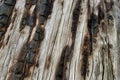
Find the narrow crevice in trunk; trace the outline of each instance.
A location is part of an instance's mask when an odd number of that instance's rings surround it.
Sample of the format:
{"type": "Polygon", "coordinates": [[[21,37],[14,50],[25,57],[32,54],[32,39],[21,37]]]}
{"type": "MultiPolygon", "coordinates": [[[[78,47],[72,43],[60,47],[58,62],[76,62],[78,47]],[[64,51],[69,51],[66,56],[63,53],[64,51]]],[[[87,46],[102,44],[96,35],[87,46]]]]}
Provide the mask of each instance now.
{"type": "Polygon", "coordinates": [[[82,55],[82,59],[81,72],[82,77],[83,75],[84,80],[86,80],[86,75],[89,70],[88,71],[89,66],[88,61],[89,63],[88,59],[89,61],[89,56],[91,55],[90,50],[91,47],[90,42],[90,35],[86,35],[84,39],[83,49],[81,50],[83,50],[82,55]]]}

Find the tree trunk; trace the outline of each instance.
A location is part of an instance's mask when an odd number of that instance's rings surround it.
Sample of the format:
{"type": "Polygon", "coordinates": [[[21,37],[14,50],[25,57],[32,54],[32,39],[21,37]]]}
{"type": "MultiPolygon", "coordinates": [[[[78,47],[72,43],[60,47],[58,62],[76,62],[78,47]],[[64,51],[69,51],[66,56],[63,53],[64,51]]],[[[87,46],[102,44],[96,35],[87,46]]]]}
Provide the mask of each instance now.
{"type": "Polygon", "coordinates": [[[120,80],[120,22],[120,0],[0,0],[0,80],[120,80]]]}

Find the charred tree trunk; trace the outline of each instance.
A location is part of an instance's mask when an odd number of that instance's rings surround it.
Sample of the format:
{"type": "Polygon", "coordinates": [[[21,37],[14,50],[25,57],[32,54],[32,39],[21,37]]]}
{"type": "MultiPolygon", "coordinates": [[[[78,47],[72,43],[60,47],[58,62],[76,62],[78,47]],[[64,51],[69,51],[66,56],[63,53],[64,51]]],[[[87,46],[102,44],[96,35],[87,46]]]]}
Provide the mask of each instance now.
{"type": "Polygon", "coordinates": [[[120,80],[120,0],[0,0],[0,80],[120,80]]]}

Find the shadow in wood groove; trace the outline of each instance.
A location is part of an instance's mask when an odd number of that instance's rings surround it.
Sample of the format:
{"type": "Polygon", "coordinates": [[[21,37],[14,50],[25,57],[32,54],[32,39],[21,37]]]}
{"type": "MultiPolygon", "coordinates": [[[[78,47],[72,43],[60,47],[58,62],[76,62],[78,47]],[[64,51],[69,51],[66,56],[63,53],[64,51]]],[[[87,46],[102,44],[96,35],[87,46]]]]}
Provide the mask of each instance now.
{"type": "Polygon", "coordinates": [[[82,55],[82,59],[81,72],[82,77],[83,75],[84,80],[86,80],[86,75],[88,71],[88,66],[89,66],[88,62],[90,54],[91,54],[90,51],[91,51],[90,48],[91,48],[90,39],[89,35],[86,35],[84,39],[83,50],[82,55]]]}
{"type": "Polygon", "coordinates": [[[67,51],[69,51],[69,46],[67,46],[69,45],[65,46],[62,52],[60,60],[57,67],[56,74],[55,73],[56,78],[55,76],[56,79],[57,80],[67,80],[66,76],[66,72],[65,71],[67,70],[65,70],[67,66],[66,65],[66,60],[70,58],[66,57],[67,54],[71,54],[67,51]]]}

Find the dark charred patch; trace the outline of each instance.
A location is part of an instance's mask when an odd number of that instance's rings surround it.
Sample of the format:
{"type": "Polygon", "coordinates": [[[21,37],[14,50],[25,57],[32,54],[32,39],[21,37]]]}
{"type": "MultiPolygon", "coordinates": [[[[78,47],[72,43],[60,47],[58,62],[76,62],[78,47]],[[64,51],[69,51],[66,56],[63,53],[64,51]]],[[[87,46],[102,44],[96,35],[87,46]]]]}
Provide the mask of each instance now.
{"type": "Polygon", "coordinates": [[[23,78],[24,74],[23,76],[24,70],[24,65],[25,67],[24,63],[20,62],[18,62],[17,65],[12,66],[14,67],[13,70],[14,68],[12,75],[11,73],[8,79],[9,80],[23,80],[23,78]]]}
{"type": "Polygon", "coordinates": [[[28,52],[28,45],[26,44],[24,44],[21,50],[21,54],[20,52],[18,59],[18,62],[23,62],[24,64],[26,56],[26,52],[28,52]]]}
{"type": "Polygon", "coordinates": [[[99,31],[98,25],[99,27],[99,21],[104,18],[103,15],[100,15],[100,12],[98,18],[93,12],[90,16],[90,19],[88,19],[88,29],[90,37],[90,53],[92,53],[92,48],[93,42],[96,43],[97,42],[96,38],[99,31]],[[98,19],[99,16],[100,19],[98,19]]]}
{"type": "Polygon", "coordinates": [[[9,6],[14,6],[16,2],[16,0],[4,0],[4,4],[5,4],[9,6]]]}
{"type": "Polygon", "coordinates": [[[84,80],[85,80],[87,71],[88,71],[88,61],[90,54],[90,47],[91,49],[90,45],[91,47],[90,43],[90,39],[87,35],[84,40],[83,49],[83,51],[82,56],[83,54],[82,59],[82,63],[81,70],[81,74],[84,78],[84,80]]]}
{"type": "MultiPolygon", "coordinates": [[[[6,25],[9,25],[7,24],[9,19],[9,17],[11,14],[14,6],[14,7],[15,3],[10,3],[9,0],[5,0],[4,3],[1,4],[0,6],[0,24],[3,24],[0,27],[6,26],[6,25]],[[12,4],[11,5],[7,5],[6,3],[12,4]],[[13,5],[13,6],[12,5],[13,5]]],[[[13,0],[12,0],[13,1],[13,0]]],[[[15,1],[14,2],[15,2],[15,1]]]]}
{"type": "Polygon", "coordinates": [[[65,70],[66,66],[65,68],[66,64],[64,63],[66,63],[65,59],[67,58],[65,56],[68,51],[69,47],[70,46],[65,46],[65,47],[62,52],[59,64],[58,65],[56,72],[56,80],[62,80],[62,79],[66,80],[66,74],[65,70]]]}
{"type": "Polygon", "coordinates": [[[28,48],[26,47],[29,47],[25,44],[24,44],[20,54],[19,53],[18,62],[10,68],[14,69],[12,71],[14,72],[9,76],[12,77],[10,80],[23,80],[25,74],[26,64],[26,53],[28,52],[28,48]]]}
{"type": "Polygon", "coordinates": [[[20,29],[21,30],[24,28],[27,23],[26,19],[27,21],[27,14],[25,12],[24,14],[21,22],[20,29]]]}
{"type": "Polygon", "coordinates": [[[7,23],[8,17],[7,15],[3,14],[4,15],[0,15],[0,23],[4,25],[7,23]]]}
{"type": "Polygon", "coordinates": [[[0,34],[0,36],[1,40],[3,36],[4,38],[4,35],[7,29],[9,24],[10,24],[10,16],[13,10],[14,6],[16,2],[16,0],[4,0],[0,5],[0,31],[2,31],[0,34]],[[3,29],[4,27],[4,31],[3,29]]]}
{"type": "Polygon", "coordinates": [[[36,22],[36,17],[34,13],[32,16],[30,14],[27,18],[27,25],[29,25],[31,27],[35,26],[36,22]]]}
{"type": "Polygon", "coordinates": [[[12,8],[14,8],[5,4],[1,4],[3,5],[0,5],[0,13],[1,17],[3,15],[5,15],[9,17],[12,11],[12,8]]]}
{"type": "Polygon", "coordinates": [[[29,50],[26,57],[26,63],[32,66],[35,62],[36,50],[37,42],[36,41],[32,41],[29,45],[28,51],[29,50]]]}
{"type": "MultiPolygon", "coordinates": [[[[90,16],[90,19],[88,21],[88,30],[90,34],[91,37],[94,36],[96,37],[99,30],[98,27],[99,23],[98,25],[98,18],[93,12],[90,16]]],[[[91,40],[91,42],[92,42],[92,41],[91,40]]]]}
{"type": "MultiPolygon", "coordinates": [[[[39,27],[38,26],[32,41],[25,43],[22,48],[18,58],[18,62],[15,67],[14,70],[13,74],[11,75],[13,78],[13,80],[17,78],[19,80],[19,79],[22,80],[26,77],[30,75],[30,71],[29,71],[32,66],[34,67],[37,64],[36,59],[38,53],[38,49],[42,40],[44,39],[44,35],[45,33],[44,28],[41,27],[41,24],[39,27]]],[[[34,11],[32,15],[30,13],[29,15],[29,10],[32,5],[36,3],[36,0],[35,1],[33,0],[27,0],[26,4],[26,8],[27,10],[24,14],[23,18],[21,22],[21,25],[20,30],[22,30],[23,29],[25,25],[30,25],[28,26],[32,27],[34,26],[36,22],[36,18],[38,9],[37,10],[38,6],[34,9],[34,11]]],[[[48,0],[50,1],[44,2],[46,3],[41,2],[40,4],[45,5],[45,9],[44,12],[43,10],[44,14],[39,16],[45,17],[45,20],[43,22],[47,19],[48,15],[50,14],[52,9],[51,8],[53,3],[51,2],[53,1],[48,0]]],[[[43,0],[39,0],[41,1],[43,0]]]]}
{"type": "Polygon", "coordinates": [[[81,69],[81,74],[84,78],[85,79],[87,71],[88,63],[88,52],[84,50],[83,54],[84,52],[83,57],[83,63],[81,69]]]}
{"type": "Polygon", "coordinates": [[[24,25],[27,25],[31,27],[31,31],[32,29],[36,24],[36,7],[31,15],[30,12],[29,14],[31,6],[36,4],[38,2],[35,0],[26,0],[26,6],[25,4],[26,10],[26,12],[24,14],[21,22],[20,31],[26,26],[24,25]]]}
{"type": "Polygon", "coordinates": [[[40,27],[38,27],[33,39],[33,41],[31,41],[28,45],[28,51],[26,57],[26,65],[28,65],[28,68],[25,69],[28,69],[28,70],[26,70],[26,74],[30,74],[28,73],[30,67],[36,64],[36,63],[37,49],[44,37],[44,29],[40,27]],[[37,38],[36,39],[36,37],[37,37],[37,38]]]}
{"type": "MultiPolygon", "coordinates": [[[[27,25],[29,25],[31,27],[35,26],[36,22],[36,8],[35,8],[31,16],[28,12],[27,17],[27,25]]],[[[33,0],[32,3],[34,2],[34,5],[35,3],[37,1],[33,0]]]]}
{"type": "Polygon", "coordinates": [[[16,75],[21,75],[23,73],[24,67],[24,63],[20,62],[19,62],[16,67],[15,72],[16,75]]]}
{"type": "Polygon", "coordinates": [[[104,12],[99,5],[98,10],[98,21],[99,25],[102,19],[103,20],[105,16],[104,13],[104,12]]]}
{"type": "Polygon", "coordinates": [[[34,65],[35,61],[35,60],[36,53],[34,52],[30,52],[30,50],[28,54],[27,52],[28,55],[26,57],[26,63],[30,65],[28,66],[30,66],[34,65]]]}
{"type": "MultiPolygon", "coordinates": [[[[31,67],[35,67],[37,63],[36,60],[36,58],[38,54],[38,49],[40,45],[42,40],[44,39],[45,33],[44,28],[40,27],[42,26],[40,24],[37,28],[37,29],[32,40],[30,42],[28,37],[28,40],[23,46],[19,54],[18,59],[16,65],[17,66],[11,66],[14,67],[13,71],[10,76],[12,77],[12,80],[24,80],[24,78],[29,76],[31,73],[30,74],[30,69],[31,67]]],[[[36,11],[37,13],[36,8],[34,10],[32,14],[29,13],[30,7],[35,4],[36,4],[36,1],[38,0],[27,0],[26,5],[25,5],[27,10],[24,14],[23,18],[22,18],[20,30],[22,30],[23,29],[25,25],[29,25],[31,28],[32,31],[33,27],[34,26],[36,25],[36,18],[37,16],[36,11]]],[[[31,31],[30,32],[31,34],[31,31]]]]}
{"type": "Polygon", "coordinates": [[[36,57],[38,53],[37,49],[39,46],[44,37],[44,29],[40,27],[38,27],[33,39],[28,45],[28,51],[26,57],[26,62],[27,68],[25,68],[29,70],[25,70],[25,74],[30,74],[28,73],[31,66],[35,66],[36,64],[36,57]]]}
{"type": "Polygon", "coordinates": [[[77,24],[79,20],[80,7],[81,0],[77,0],[77,3],[73,12],[73,20],[71,29],[73,41],[75,39],[77,27],[77,24]]]}
{"type": "Polygon", "coordinates": [[[112,15],[108,13],[106,18],[109,25],[112,25],[110,24],[114,25],[114,19],[113,15],[112,15]]]}
{"type": "Polygon", "coordinates": [[[109,14],[107,15],[107,19],[113,21],[113,16],[109,14]]]}
{"type": "Polygon", "coordinates": [[[47,19],[50,14],[51,14],[53,6],[54,1],[52,0],[39,0],[41,1],[37,4],[37,8],[36,6],[37,13],[39,13],[40,26],[41,24],[42,26],[47,19]]]}
{"type": "MultiPolygon", "coordinates": [[[[42,41],[43,40],[45,35],[45,31],[44,28],[38,27],[36,31],[36,34],[38,34],[37,37],[38,35],[38,40],[42,41]]],[[[35,41],[35,36],[34,39],[35,41]]]]}
{"type": "Polygon", "coordinates": [[[22,80],[26,77],[30,75],[31,73],[30,74],[30,69],[31,67],[35,67],[37,63],[36,60],[37,55],[38,53],[38,49],[42,40],[43,40],[44,36],[44,29],[40,27],[37,27],[37,29],[32,41],[25,43],[22,48],[20,53],[19,54],[18,58],[18,62],[15,67],[13,74],[11,76],[15,77],[14,78],[13,80],[17,77],[15,76],[18,76],[19,73],[19,79],[22,80]],[[24,65],[25,66],[20,66],[19,63],[22,65],[23,63],[24,65]]]}

